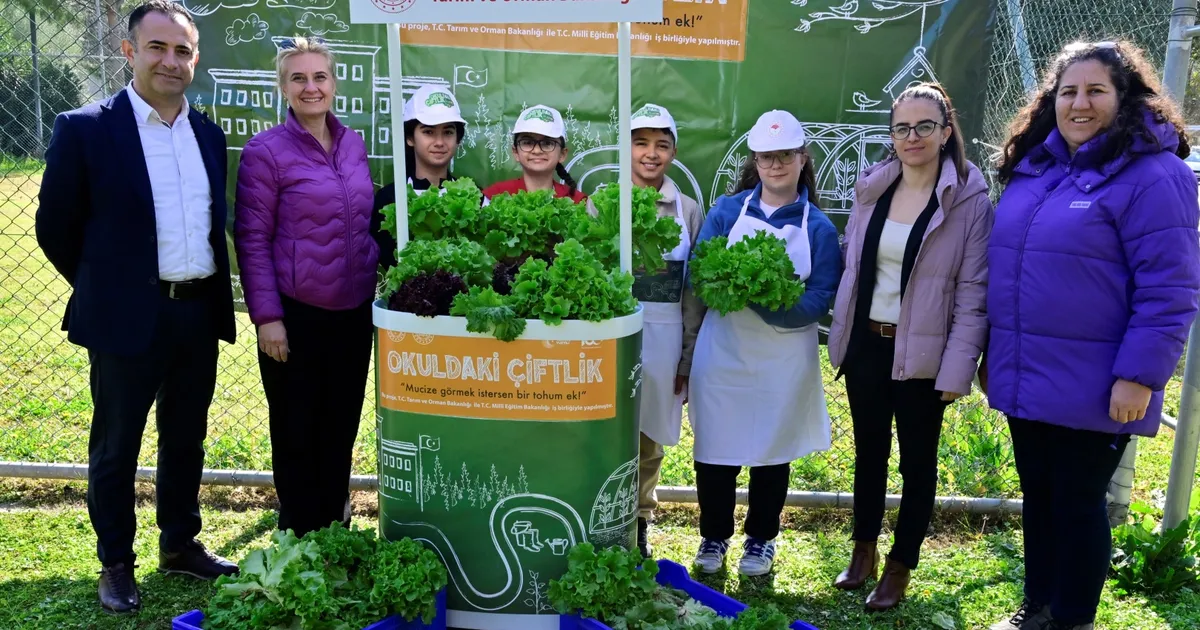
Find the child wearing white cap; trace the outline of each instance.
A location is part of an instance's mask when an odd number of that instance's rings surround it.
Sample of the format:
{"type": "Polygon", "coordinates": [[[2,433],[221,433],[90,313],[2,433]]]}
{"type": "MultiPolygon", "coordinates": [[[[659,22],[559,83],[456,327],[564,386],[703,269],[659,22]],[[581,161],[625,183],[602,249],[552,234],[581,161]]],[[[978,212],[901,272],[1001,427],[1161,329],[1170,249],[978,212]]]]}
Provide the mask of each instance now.
{"type": "MultiPolygon", "coordinates": [[[[417,193],[440,186],[444,182],[456,179],[450,172],[450,164],[465,134],[466,123],[454,96],[445,86],[427,85],[420,86],[403,106],[405,146],[405,161],[407,181],[417,193]]],[[[382,227],[382,214],[378,211],[396,200],[394,182],[381,188],[375,195],[372,231],[380,250],[379,263],[384,270],[396,264],[396,243],[382,227]]]]}
{"type": "Polygon", "coordinates": [[[725,235],[731,245],[762,230],[783,239],[798,278],[806,285],[800,303],[789,309],[770,311],[756,305],[726,316],[708,309],[697,339],[691,374],[689,417],[695,436],[694,457],[702,539],[694,564],[704,573],[713,573],[722,568],[734,529],[736,480],[743,466],[750,467],[749,509],[744,529],[746,535],[739,573],[760,576],[771,571],[792,461],[831,446],[830,420],[826,407],[818,348],[818,321],[830,310],[843,268],[837,228],[817,206],[815,168],[806,147],[803,127],[791,113],[775,110],[762,114],[747,136],[751,157],[746,160],[736,192],[716,199],[696,242],[725,235]]]}
{"type": "MultiPolygon", "coordinates": [[[[685,402],[693,351],[705,309],[686,282],[686,262],[690,257],[693,243],[703,224],[704,215],[697,201],[684,194],[667,173],[676,155],[678,133],[675,121],[667,108],[648,102],[632,114],[631,121],[632,182],[634,186],[655,188],[663,195],[656,205],[660,216],[673,217],[681,226],[681,241],[674,250],[665,254],[666,269],[652,275],[635,271],[634,295],[643,305],[642,385],[640,403],[640,444],[638,548],[648,558],[651,553],[647,537],[649,520],[657,506],[656,488],[664,455],[663,447],[678,444],[682,425],[682,407],[685,402]]],[[[589,212],[596,212],[589,200],[589,212]]]]}
{"type": "Polygon", "coordinates": [[[553,190],[555,197],[569,197],[578,204],[587,197],[579,190],[563,164],[569,154],[565,127],[561,114],[554,108],[539,104],[522,110],[513,129],[513,156],[522,169],[522,177],[495,183],[483,190],[484,197],[488,199],[503,193],[513,194],[523,190],[553,190]],[[554,181],[557,176],[562,182],[554,181]]]}

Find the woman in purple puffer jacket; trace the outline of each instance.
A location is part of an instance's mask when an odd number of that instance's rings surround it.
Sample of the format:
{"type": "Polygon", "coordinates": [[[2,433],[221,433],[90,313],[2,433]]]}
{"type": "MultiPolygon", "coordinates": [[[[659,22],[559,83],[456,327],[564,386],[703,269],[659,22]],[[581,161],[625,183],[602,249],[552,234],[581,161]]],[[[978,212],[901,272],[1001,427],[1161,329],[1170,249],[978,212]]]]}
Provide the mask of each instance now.
{"type": "Polygon", "coordinates": [[[277,57],[280,89],[288,104],[286,122],[254,136],[245,146],[239,166],[235,210],[235,245],[247,307],[258,336],[260,370],[268,404],[274,480],[280,503],[279,528],[300,536],[338,521],[349,525],[347,510],[351,457],[361,415],[373,341],[371,304],[375,294],[378,248],[370,233],[374,191],[363,139],[329,112],[336,90],[333,55],[321,40],[298,38],[286,40],[277,57]]]}
{"type": "Polygon", "coordinates": [[[1040,91],[1018,116],[999,171],[1000,182],[1008,184],[997,206],[989,251],[988,317],[991,326],[984,382],[991,406],[1007,415],[1022,489],[1025,554],[1025,600],[1015,616],[992,627],[996,629],[1091,629],[1110,561],[1111,541],[1105,493],[1131,435],[1154,436],[1160,422],[1163,392],[1181,356],[1200,296],[1200,218],[1195,177],[1181,158],[1190,151],[1177,106],[1162,95],[1154,71],[1140,51],[1126,42],[1069,45],[1054,61],[1040,91]]]}

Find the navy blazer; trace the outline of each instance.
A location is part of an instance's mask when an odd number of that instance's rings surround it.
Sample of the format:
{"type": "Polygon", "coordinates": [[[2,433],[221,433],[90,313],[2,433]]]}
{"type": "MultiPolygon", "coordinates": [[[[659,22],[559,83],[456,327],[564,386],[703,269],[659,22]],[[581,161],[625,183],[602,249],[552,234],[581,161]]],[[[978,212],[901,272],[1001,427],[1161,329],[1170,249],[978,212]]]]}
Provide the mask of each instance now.
{"type": "MultiPolygon", "coordinates": [[[[36,238],[45,255],[72,287],[62,326],[71,342],[94,351],[125,355],[137,355],[149,351],[155,330],[160,296],[156,219],[152,191],[132,104],[125,88],[108,99],[57,115],[47,151],[36,216],[36,238]]],[[[214,323],[220,339],[232,343],[236,336],[226,232],[227,210],[225,185],[227,173],[226,139],[218,126],[191,107],[187,114],[196,137],[210,183],[212,223],[209,236],[217,268],[212,298],[214,323]]]]}

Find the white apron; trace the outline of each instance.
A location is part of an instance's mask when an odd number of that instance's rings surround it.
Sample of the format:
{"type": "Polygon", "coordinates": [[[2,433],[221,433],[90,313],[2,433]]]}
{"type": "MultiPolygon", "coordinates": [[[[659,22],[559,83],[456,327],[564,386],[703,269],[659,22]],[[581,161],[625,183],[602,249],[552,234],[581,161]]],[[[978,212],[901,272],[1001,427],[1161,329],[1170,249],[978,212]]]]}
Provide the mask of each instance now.
{"type": "Polygon", "coordinates": [[[668,268],[674,270],[666,287],[656,286],[650,289],[651,300],[642,300],[643,314],[642,385],[640,408],[640,431],[659,445],[670,446],[678,443],[681,430],[683,401],[687,393],[675,394],[675,381],[682,352],[684,322],[681,309],[682,291],[691,239],[681,208],[678,192],[675,200],[676,220],[681,226],[680,244],[662,257],[665,261],[681,263],[668,268]]]}
{"type": "MultiPolygon", "coordinates": [[[[830,419],[826,405],[818,351],[818,324],[790,330],[769,325],[756,313],[748,308],[723,316],[713,309],[707,312],[697,340],[690,380],[689,420],[695,433],[694,460],[717,465],[762,466],[786,463],[831,446],[830,419]]],[[[807,225],[810,206],[806,206],[801,225],[776,228],[747,214],[749,195],[728,237],[729,246],[762,230],[786,240],[788,253],[800,281],[807,280],[812,270],[807,225]]]]}

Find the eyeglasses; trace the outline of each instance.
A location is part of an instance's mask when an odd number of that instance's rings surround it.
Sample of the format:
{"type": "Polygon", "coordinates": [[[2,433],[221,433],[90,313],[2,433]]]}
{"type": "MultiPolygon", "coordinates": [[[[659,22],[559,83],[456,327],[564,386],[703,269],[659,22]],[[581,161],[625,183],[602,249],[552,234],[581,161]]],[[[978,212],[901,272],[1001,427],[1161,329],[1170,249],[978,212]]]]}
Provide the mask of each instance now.
{"type": "MultiPolygon", "coordinates": [[[[295,38],[287,38],[280,40],[279,47],[282,50],[296,48],[296,43],[295,38]]],[[[309,42],[322,45],[326,44],[326,41],[320,37],[313,36],[305,38],[309,42]]]]}
{"type": "Polygon", "coordinates": [[[515,144],[517,148],[524,152],[532,152],[535,146],[541,149],[542,152],[548,152],[552,151],[560,145],[559,141],[551,138],[545,138],[538,140],[527,137],[523,137],[516,140],[515,144]]]}
{"type": "Polygon", "coordinates": [[[939,126],[945,126],[940,123],[926,120],[920,122],[914,126],[904,125],[904,124],[893,126],[890,132],[892,137],[896,140],[904,140],[910,137],[913,130],[915,130],[918,137],[925,138],[933,134],[939,126]]]}
{"type": "Polygon", "coordinates": [[[757,166],[765,168],[772,166],[777,162],[782,165],[789,165],[793,163],[800,152],[799,150],[790,150],[788,151],[783,151],[767,153],[756,153],[754,156],[754,161],[757,166]]]}

